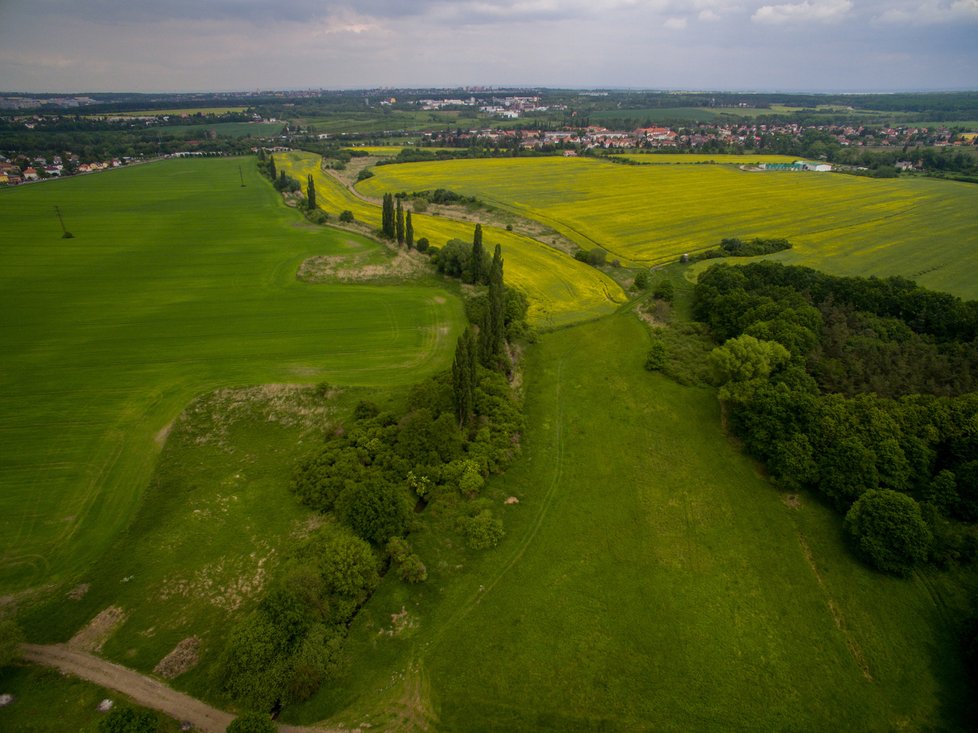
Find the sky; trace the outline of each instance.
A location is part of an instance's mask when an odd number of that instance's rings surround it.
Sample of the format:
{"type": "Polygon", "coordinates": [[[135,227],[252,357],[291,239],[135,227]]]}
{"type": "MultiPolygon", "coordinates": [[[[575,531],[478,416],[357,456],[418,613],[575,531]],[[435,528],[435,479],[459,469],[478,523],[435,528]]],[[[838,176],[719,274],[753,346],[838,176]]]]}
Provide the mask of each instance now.
{"type": "Polygon", "coordinates": [[[232,91],[398,87],[517,86],[764,91],[874,91],[978,89],[978,0],[502,0],[0,0],[0,92],[232,91]]]}

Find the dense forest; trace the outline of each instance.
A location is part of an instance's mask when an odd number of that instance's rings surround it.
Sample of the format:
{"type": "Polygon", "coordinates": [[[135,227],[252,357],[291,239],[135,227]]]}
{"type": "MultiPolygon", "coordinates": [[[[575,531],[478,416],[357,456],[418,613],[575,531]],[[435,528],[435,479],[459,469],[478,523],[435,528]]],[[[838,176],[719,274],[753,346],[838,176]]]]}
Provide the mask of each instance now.
{"type": "Polygon", "coordinates": [[[978,320],[978,303],[923,289],[903,278],[838,278],[804,268],[761,262],[741,267],[715,266],[702,275],[695,291],[694,315],[708,325],[718,343],[709,360],[731,427],[751,454],[764,461],[772,478],[787,490],[814,490],[846,516],[846,526],[857,552],[881,570],[904,575],[919,563],[971,562],[978,556],[978,320]]]}

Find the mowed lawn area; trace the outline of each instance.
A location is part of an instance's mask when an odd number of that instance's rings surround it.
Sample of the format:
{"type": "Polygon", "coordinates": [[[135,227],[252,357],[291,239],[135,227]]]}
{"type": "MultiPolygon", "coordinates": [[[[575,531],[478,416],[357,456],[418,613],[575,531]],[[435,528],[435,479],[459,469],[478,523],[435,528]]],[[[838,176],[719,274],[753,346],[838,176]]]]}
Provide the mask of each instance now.
{"type": "Polygon", "coordinates": [[[615,258],[643,266],[675,261],[682,255],[716,246],[723,237],[787,237],[795,248],[776,257],[783,262],[811,266],[836,275],[900,275],[915,279],[925,287],[951,292],[964,298],[978,298],[978,206],[978,185],[919,178],[884,180],[830,173],[743,171],[728,165],[681,165],[621,166],[600,160],[544,158],[448,161],[376,167],[375,176],[357,185],[368,196],[390,191],[445,188],[477,197],[551,226],[586,249],[601,245],[615,258]]]}
{"type": "Polygon", "coordinates": [[[942,613],[957,595],[943,575],[929,571],[906,581],[881,576],[854,560],[842,542],[841,519],[806,495],[786,500],[723,433],[714,390],[684,387],[642,369],[649,338],[644,327],[628,312],[546,335],[528,351],[525,378],[528,425],[522,454],[503,476],[492,479],[486,489],[506,523],[506,536],[497,548],[482,554],[460,551],[424,530],[410,537],[431,571],[426,585],[412,588],[388,578],[353,626],[349,652],[356,665],[303,708],[286,710],[286,718],[309,722],[325,717],[333,724],[367,721],[384,730],[409,730],[408,722],[428,721],[443,731],[825,731],[958,730],[965,692],[955,630],[942,613]],[[503,506],[507,496],[519,497],[520,504],[503,506]]]}
{"type": "Polygon", "coordinates": [[[193,397],[218,387],[269,383],[410,384],[448,365],[464,317],[459,299],[440,287],[421,284],[392,288],[345,285],[312,285],[295,280],[296,268],[308,256],[358,254],[380,246],[354,234],[307,225],[256,172],[253,159],[169,161],[0,192],[0,337],[3,344],[0,396],[0,593],[54,584],[77,577],[132,519],[170,424],[193,397]],[[59,206],[74,239],[63,239],[54,206],[59,206]]]}

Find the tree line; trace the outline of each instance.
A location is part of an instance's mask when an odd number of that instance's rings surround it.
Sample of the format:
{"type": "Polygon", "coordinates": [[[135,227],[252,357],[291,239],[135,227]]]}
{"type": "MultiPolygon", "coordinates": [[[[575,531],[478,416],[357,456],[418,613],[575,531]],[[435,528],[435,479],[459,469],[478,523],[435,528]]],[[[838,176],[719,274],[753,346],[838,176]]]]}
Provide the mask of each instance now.
{"type": "Polygon", "coordinates": [[[410,543],[410,533],[420,522],[419,510],[435,505],[438,517],[455,516],[455,522],[440,522],[441,531],[455,532],[459,546],[475,551],[491,548],[503,537],[504,525],[483,493],[486,478],[505,469],[517,452],[524,427],[521,403],[505,375],[512,368],[505,342],[525,333],[526,298],[504,287],[501,251],[497,245],[493,259],[483,256],[480,226],[470,248],[485,267],[474,272],[482,289],[465,301],[470,324],[458,339],[453,367],[412,387],[401,409],[384,409],[368,400],[359,402],[343,429],[330,434],[321,447],[297,466],[290,489],[300,503],[325,515],[325,524],[297,546],[271,581],[258,606],[233,627],[219,664],[218,683],[226,695],[244,709],[263,711],[305,700],[338,671],[348,626],[385,574],[393,573],[406,583],[425,582],[429,569],[410,543]]]}

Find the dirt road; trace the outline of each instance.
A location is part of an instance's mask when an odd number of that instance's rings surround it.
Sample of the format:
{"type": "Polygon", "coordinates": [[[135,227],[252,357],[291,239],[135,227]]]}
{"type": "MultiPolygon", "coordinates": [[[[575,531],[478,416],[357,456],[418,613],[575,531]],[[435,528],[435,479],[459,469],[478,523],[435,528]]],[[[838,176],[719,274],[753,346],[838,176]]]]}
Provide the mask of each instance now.
{"type": "MultiPolygon", "coordinates": [[[[60,644],[50,645],[21,644],[21,657],[30,662],[50,667],[127,695],[140,705],[159,711],[177,720],[191,722],[195,730],[207,733],[223,733],[235,716],[213,707],[173,689],[159,681],[122,666],[85,652],[79,651],[60,644]]],[[[284,733],[341,733],[340,729],[313,728],[281,725],[278,729],[284,733]]]]}

